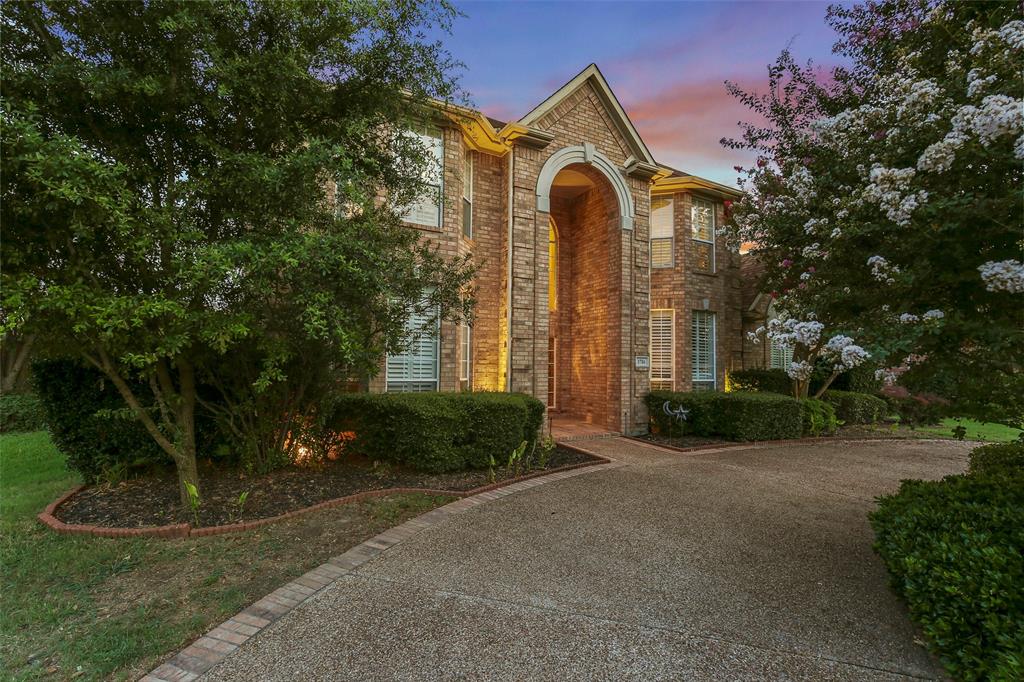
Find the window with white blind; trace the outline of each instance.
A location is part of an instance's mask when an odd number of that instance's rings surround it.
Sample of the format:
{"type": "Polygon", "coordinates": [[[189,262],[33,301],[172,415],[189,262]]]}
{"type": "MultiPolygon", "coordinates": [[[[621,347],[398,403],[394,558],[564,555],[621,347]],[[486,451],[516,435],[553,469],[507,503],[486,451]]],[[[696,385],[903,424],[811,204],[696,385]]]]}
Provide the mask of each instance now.
{"type": "Polygon", "coordinates": [[[716,337],[716,317],[714,312],[702,311],[693,311],[691,330],[692,356],[692,382],[694,390],[713,390],[716,386],[716,359],[715,355],[716,337]]]}
{"type": "Polygon", "coordinates": [[[416,392],[437,391],[438,385],[439,331],[436,318],[431,325],[428,315],[413,313],[406,322],[406,333],[411,342],[402,352],[395,355],[389,355],[386,360],[386,390],[392,392],[416,392]]]}
{"type": "Polygon", "coordinates": [[[471,327],[466,324],[462,324],[460,331],[460,381],[464,383],[463,388],[468,389],[471,375],[471,327]]]}
{"type": "Polygon", "coordinates": [[[423,226],[437,228],[441,228],[441,215],[443,180],[443,141],[440,131],[433,129],[424,129],[410,132],[427,150],[430,157],[422,179],[426,187],[422,195],[407,210],[403,220],[407,222],[423,226]]]}
{"type": "Polygon", "coordinates": [[[770,368],[787,369],[792,365],[793,348],[781,342],[776,339],[772,339],[770,343],[770,368]]]}
{"type": "Polygon", "coordinates": [[[650,267],[655,268],[668,268],[674,265],[674,203],[672,197],[651,197],[651,208],[650,267]]]}
{"type": "Polygon", "coordinates": [[[691,212],[692,237],[695,242],[696,265],[700,269],[715,272],[715,260],[714,247],[716,227],[716,206],[713,202],[693,196],[691,212]]]}
{"type": "Polygon", "coordinates": [[[473,235],[472,215],[473,195],[473,152],[467,149],[464,156],[463,179],[462,206],[462,230],[465,237],[472,239],[473,235]]]}
{"type": "Polygon", "coordinates": [[[674,390],[674,309],[655,309],[650,311],[650,374],[651,390],[674,390]]]}

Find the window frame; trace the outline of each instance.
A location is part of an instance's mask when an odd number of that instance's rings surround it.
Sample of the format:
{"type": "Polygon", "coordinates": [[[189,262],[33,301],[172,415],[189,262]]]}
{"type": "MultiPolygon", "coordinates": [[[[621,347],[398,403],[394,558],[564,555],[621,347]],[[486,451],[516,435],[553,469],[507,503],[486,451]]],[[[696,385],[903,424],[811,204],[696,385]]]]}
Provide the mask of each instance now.
{"type": "Polygon", "coordinates": [[[403,222],[424,229],[442,231],[444,224],[444,204],[445,148],[444,131],[441,127],[427,126],[406,131],[418,137],[423,144],[435,149],[437,168],[437,182],[431,182],[429,177],[423,178],[424,184],[434,189],[436,194],[436,222],[423,222],[413,218],[424,202],[424,197],[430,194],[427,192],[408,208],[402,218],[403,222]],[[436,146],[431,142],[436,139],[436,146]]]}
{"type": "Polygon", "coordinates": [[[717,391],[717,316],[714,311],[706,310],[693,310],[691,318],[691,387],[696,391],[699,387],[717,391]],[[710,368],[710,380],[698,375],[698,350],[697,346],[698,338],[697,329],[698,319],[710,319],[708,364],[710,368]]]}
{"type": "Polygon", "coordinates": [[[650,359],[649,378],[651,390],[675,390],[676,332],[675,325],[675,310],[671,308],[652,308],[649,312],[649,343],[650,359]],[[669,335],[669,353],[668,370],[669,376],[667,380],[668,389],[654,387],[656,382],[662,384],[667,382],[664,378],[655,379],[654,324],[655,313],[668,313],[669,335]]]}
{"type": "Polygon", "coordinates": [[[675,267],[675,199],[673,195],[652,197],[651,198],[649,250],[650,264],[651,269],[669,269],[675,267]],[[669,214],[669,236],[655,236],[655,223],[654,218],[656,210],[654,206],[656,201],[666,201],[669,214]],[[668,257],[668,262],[655,263],[655,242],[665,242],[669,242],[668,257]]]}
{"type": "Polygon", "coordinates": [[[691,236],[694,241],[710,245],[710,268],[708,272],[713,274],[717,272],[716,251],[717,211],[718,204],[711,200],[696,196],[691,196],[691,236]],[[698,236],[696,215],[701,205],[705,205],[710,208],[711,223],[709,229],[710,239],[705,239],[698,236]]]}
{"type": "Polygon", "coordinates": [[[792,364],[793,348],[772,338],[769,343],[769,368],[787,370],[792,364]],[[776,353],[783,355],[778,364],[776,362],[776,353]]]}
{"type": "Polygon", "coordinates": [[[475,163],[473,151],[469,149],[465,149],[463,163],[462,194],[462,224],[461,228],[463,237],[473,240],[473,226],[474,178],[475,163]]]}
{"type": "MultiPolygon", "coordinates": [[[[441,325],[439,317],[435,310],[432,333],[430,337],[433,341],[433,378],[425,380],[417,378],[399,379],[392,379],[389,367],[390,359],[398,356],[386,354],[384,366],[384,392],[437,392],[440,388],[441,325]],[[419,389],[418,385],[425,385],[433,382],[433,388],[419,389]],[[406,384],[407,388],[401,388],[402,384],[406,384]]],[[[409,332],[409,323],[414,319],[411,313],[406,323],[406,328],[409,332]]],[[[402,355],[411,355],[413,348],[409,347],[402,355]]]]}
{"type": "Polygon", "coordinates": [[[463,323],[460,326],[460,365],[459,378],[460,382],[466,382],[466,388],[469,387],[472,375],[472,328],[469,324],[463,323]]]}

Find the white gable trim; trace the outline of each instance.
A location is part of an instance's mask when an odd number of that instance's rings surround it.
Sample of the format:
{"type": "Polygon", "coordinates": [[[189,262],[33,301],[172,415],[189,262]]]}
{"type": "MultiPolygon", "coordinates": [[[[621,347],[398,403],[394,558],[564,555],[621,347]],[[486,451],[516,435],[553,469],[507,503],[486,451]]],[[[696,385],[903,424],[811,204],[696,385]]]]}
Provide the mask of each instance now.
{"type": "Polygon", "coordinates": [[[611,119],[625,139],[634,155],[641,161],[650,164],[656,163],[652,155],[618,101],[596,64],[590,64],[587,68],[519,120],[518,123],[528,126],[532,125],[585,83],[590,80],[596,92],[611,115],[611,119]]]}
{"type": "Polygon", "coordinates": [[[560,170],[572,164],[588,164],[599,170],[609,181],[617,198],[621,229],[632,230],[635,216],[634,204],[628,187],[622,175],[611,161],[603,154],[595,149],[594,145],[587,143],[583,145],[565,147],[553,153],[547,160],[539,173],[537,187],[537,211],[550,212],[550,190],[554,180],[560,170]]]}

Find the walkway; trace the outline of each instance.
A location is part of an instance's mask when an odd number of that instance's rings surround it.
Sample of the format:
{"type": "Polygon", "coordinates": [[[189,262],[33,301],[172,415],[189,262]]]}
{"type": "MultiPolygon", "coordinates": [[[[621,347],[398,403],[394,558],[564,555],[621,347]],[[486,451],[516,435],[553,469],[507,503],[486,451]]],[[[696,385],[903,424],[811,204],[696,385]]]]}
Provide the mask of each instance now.
{"type": "Polygon", "coordinates": [[[888,588],[884,567],[871,550],[872,535],[865,517],[876,495],[894,490],[903,477],[937,478],[963,469],[970,444],[904,441],[768,446],[680,454],[611,436],[576,443],[617,460],[621,464],[529,487],[448,516],[362,563],[245,643],[206,676],[211,680],[468,679],[480,680],[707,679],[891,680],[941,677],[940,669],[921,646],[902,606],[888,588]]]}

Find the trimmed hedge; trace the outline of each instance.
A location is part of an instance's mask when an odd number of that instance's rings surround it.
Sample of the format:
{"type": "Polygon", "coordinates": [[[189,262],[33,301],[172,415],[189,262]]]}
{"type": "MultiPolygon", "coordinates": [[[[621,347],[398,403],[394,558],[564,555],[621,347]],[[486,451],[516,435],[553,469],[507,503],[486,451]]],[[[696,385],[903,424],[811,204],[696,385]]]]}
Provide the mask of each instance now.
{"type": "Polygon", "coordinates": [[[542,423],[545,405],[535,398],[520,394],[478,392],[465,393],[356,393],[340,395],[333,403],[328,423],[334,430],[354,432],[354,438],[346,447],[351,451],[377,461],[394,463],[433,473],[449,472],[471,468],[487,468],[491,458],[501,464],[524,440],[534,443],[542,423]]]}
{"type": "Polygon", "coordinates": [[[822,400],[808,398],[800,401],[802,413],[803,435],[814,437],[835,434],[838,428],[838,424],[835,410],[832,405],[822,400]]]}
{"type": "Polygon", "coordinates": [[[896,494],[880,498],[878,509],[869,516],[876,535],[875,548],[887,565],[894,588],[907,602],[912,617],[922,628],[931,645],[953,677],[960,680],[997,680],[1024,679],[1024,488],[1023,448],[1016,444],[980,447],[971,454],[971,473],[947,477],[941,481],[904,481],[896,494]]]}
{"type": "Polygon", "coordinates": [[[834,390],[830,389],[822,395],[822,399],[834,407],[837,418],[841,420],[846,424],[874,424],[886,416],[888,407],[885,401],[877,396],[855,392],[834,390]]]}
{"type": "Polygon", "coordinates": [[[664,435],[675,434],[720,437],[732,440],[746,441],[774,440],[799,438],[802,434],[803,417],[800,401],[790,397],[771,393],[737,392],[701,392],[681,393],[656,390],[645,397],[653,432],[664,435]],[[664,411],[666,401],[673,408],[685,408],[688,412],[686,420],[681,422],[664,411]]]}
{"type": "Polygon", "coordinates": [[[731,384],[731,388],[737,391],[756,392],[766,392],[787,395],[792,395],[792,380],[783,369],[745,369],[728,372],[728,380],[731,384]]]}
{"type": "Polygon", "coordinates": [[[10,394],[0,396],[0,433],[9,432],[17,432],[38,431],[46,428],[46,414],[40,399],[34,394],[10,394]]]}
{"type": "Polygon", "coordinates": [[[970,453],[968,473],[972,475],[989,474],[1024,475],[1024,443],[1017,442],[992,444],[976,448],[970,453]]]}

